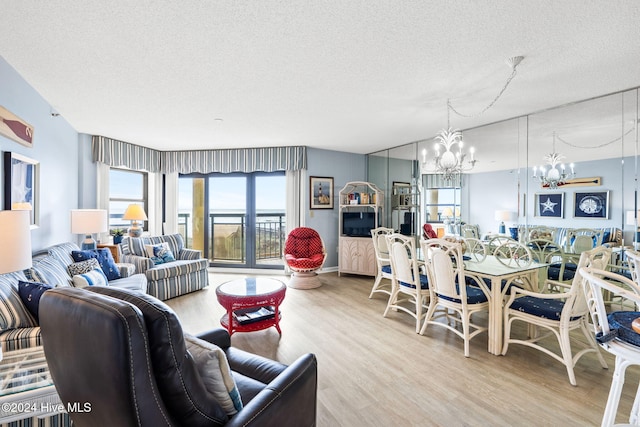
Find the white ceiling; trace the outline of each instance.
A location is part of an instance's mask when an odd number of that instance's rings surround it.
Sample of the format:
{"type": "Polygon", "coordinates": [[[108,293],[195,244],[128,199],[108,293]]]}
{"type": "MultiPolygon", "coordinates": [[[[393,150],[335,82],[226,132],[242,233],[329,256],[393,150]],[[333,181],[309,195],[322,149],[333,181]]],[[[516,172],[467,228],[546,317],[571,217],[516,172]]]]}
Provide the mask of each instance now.
{"type": "Polygon", "coordinates": [[[510,86],[494,107],[474,120],[451,116],[451,126],[464,129],[640,85],[640,1],[552,0],[523,1],[503,0],[479,1],[419,0],[235,1],[192,0],[188,1],[0,0],[0,53],[78,132],[101,135],[163,150],[300,145],[362,154],[434,136],[446,123],[446,98],[460,111],[473,115],[486,106],[497,94],[511,72],[504,60],[515,55],[526,56],[510,86]]]}

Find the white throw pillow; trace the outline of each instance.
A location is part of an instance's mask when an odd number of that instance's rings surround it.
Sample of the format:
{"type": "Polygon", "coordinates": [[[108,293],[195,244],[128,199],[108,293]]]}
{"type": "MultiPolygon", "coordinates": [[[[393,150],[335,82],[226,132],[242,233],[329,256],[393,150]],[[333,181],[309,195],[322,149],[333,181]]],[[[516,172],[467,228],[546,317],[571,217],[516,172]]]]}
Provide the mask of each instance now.
{"type": "Polygon", "coordinates": [[[233,377],[224,351],[217,346],[201,339],[185,334],[184,336],[187,349],[194,359],[197,368],[206,388],[215,398],[229,416],[232,416],[242,409],[243,405],[235,381],[233,377]]]}
{"type": "Polygon", "coordinates": [[[98,267],[86,273],[74,275],[72,280],[74,287],[82,288],[90,286],[107,286],[108,282],[107,278],[102,269],[98,267]]]}

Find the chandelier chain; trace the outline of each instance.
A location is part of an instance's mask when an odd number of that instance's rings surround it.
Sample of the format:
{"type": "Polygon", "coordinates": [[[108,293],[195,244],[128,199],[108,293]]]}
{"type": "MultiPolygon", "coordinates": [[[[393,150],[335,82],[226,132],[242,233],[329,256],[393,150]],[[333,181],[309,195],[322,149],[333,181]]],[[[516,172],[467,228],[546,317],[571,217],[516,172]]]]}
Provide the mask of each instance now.
{"type": "Polygon", "coordinates": [[[513,66],[511,75],[509,76],[504,85],[495,98],[483,109],[479,112],[475,114],[464,114],[455,109],[449,100],[447,100],[447,105],[448,115],[447,120],[449,123],[449,110],[461,117],[469,118],[473,118],[478,117],[494,106],[502,95],[503,95],[510,83],[517,74],[517,69],[516,71],[517,64],[513,66]]]}
{"type": "Polygon", "coordinates": [[[625,133],[623,135],[612,140],[595,146],[582,146],[575,144],[569,142],[556,135],[557,139],[561,142],[566,145],[574,148],[587,149],[595,149],[604,147],[612,144],[622,140],[626,136],[635,130],[635,128],[631,128],[625,133]]]}

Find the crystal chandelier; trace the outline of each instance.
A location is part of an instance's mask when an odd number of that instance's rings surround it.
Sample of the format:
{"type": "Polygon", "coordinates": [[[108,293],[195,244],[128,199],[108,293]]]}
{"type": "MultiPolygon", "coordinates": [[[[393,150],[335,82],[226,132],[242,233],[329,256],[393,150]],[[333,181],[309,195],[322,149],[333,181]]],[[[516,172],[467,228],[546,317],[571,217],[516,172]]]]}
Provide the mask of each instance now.
{"type": "Polygon", "coordinates": [[[555,148],[556,134],[554,131],[553,136],[553,148],[552,153],[545,155],[545,161],[551,167],[546,171],[545,166],[533,167],[533,178],[539,180],[543,186],[549,187],[551,189],[555,189],[564,184],[569,176],[575,177],[575,170],[573,162],[569,165],[570,169],[570,174],[566,172],[564,163],[560,163],[565,157],[561,154],[556,152],[555,148]]]}
{"type": "Polygon", "coordinates": [[[516,74],[516,68],[525,57],[517,56],[506,59],[507,64],[512,70],[511,74],[502,88],[495,98],[483,109],[479,113],[470,115],[463,114],[456,110],[451,104],[449,98],[447,101],[447,128],[442,130],[436,137],[434,165],[431,170],[427,165],[427,149],[422,149],[422,167],[423,173],[434,173],[442,175],[443,179],[449,183],[462,173],[473,169],[477,161],[474,157],[474,148],[470,146],[469,153],[469,160],[466,160],[467,155],[463,150],[462,131],[450,128],[450,112],[453,112],[459,116],[471,118],[480,116],[494,105],[506,90],[509,84],[516,74]],[[443,147],[445,151],[439,153],[443,147]]]}

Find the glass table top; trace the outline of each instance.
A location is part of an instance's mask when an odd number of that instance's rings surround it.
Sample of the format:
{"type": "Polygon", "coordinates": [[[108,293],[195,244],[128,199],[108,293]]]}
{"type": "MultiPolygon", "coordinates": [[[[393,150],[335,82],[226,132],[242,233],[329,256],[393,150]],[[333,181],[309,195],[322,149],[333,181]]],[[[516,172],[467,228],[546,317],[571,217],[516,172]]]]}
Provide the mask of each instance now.
{"type": "Polygon", "coordinates": [[[228,295],[239,296],[254,296],[270,294],[280,290],[285,287],[284,283],[279,280],[271,278],[247,278],[243,279],[238,279],[224,283],[218,287],[218,292],[228,295]]]}
{"type": "Polygon", "coordinates": [[[516,266],[518,265],[508,266],[502,263],[493,255],[488,255],[482,262],[478,262],[471,260],[464,261],[465,269],[467,271],[473,272],[481,274],[497,276],[533,270],[549,265],[548,264],[540,263],[534,261],[525,266],[516,266]]]}
{"type": "Polygon", "coordinates": [[[53,385],[48,366],[45,357],[43,347],[40,346],[26,349],[3,352],[0,362],[0,397],[53,385]]]}

